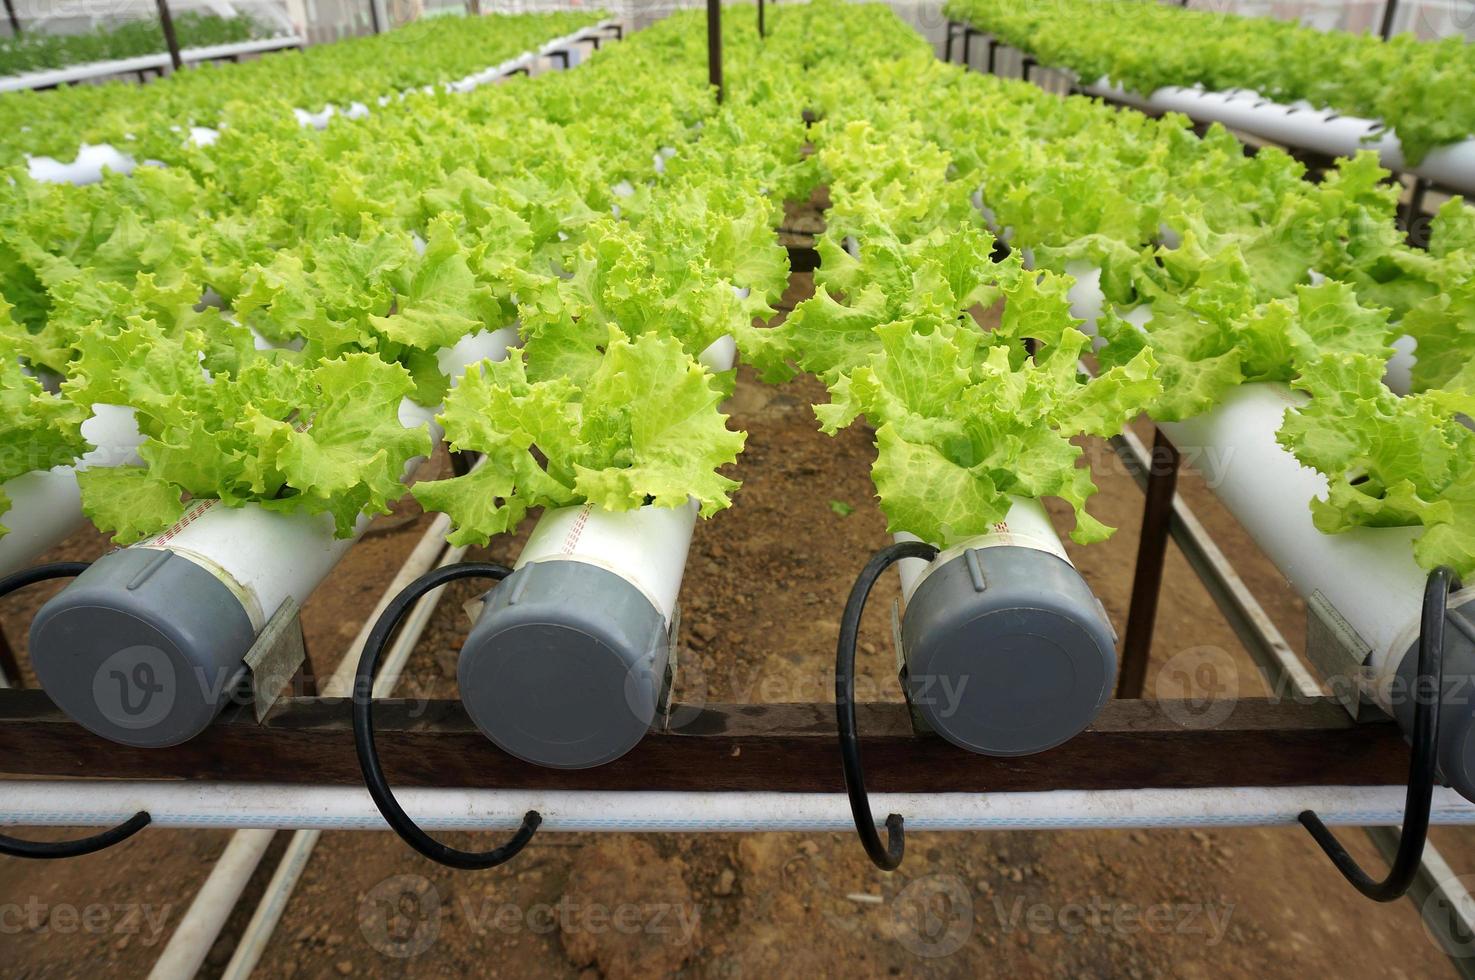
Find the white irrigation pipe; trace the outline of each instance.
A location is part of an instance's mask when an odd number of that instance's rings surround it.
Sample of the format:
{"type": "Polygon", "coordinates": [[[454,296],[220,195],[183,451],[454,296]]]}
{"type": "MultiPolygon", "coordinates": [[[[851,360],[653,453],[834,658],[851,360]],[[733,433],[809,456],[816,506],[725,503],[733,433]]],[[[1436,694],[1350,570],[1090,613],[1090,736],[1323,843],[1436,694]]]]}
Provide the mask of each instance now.
{"type": "Polygon", "coordinates": [[[95,405],[93,416],[81,424],[81,434],[94,448],[82,455],[74,464],[33,471],[11,479],[0,488],[11,502],[0,518],[10,532],[0,538],[0,575],[5,575],[24,567],[86,524],[77,477],[79,470],[139,463],[137,449],[142,439],[132,410],[114,405],[95,405]]]}
{"type": "Polygon", "coordinates": [[[1431,149],[1418,165],[1409,166],[1396,135],[1376,121],[1341,114],[1329,109],[1317,109],[1306,104],[1286,106],[1247,90],[1211,92],[1199,88],[1168,86],[1144,96],[1103,80],[1084,86],[1084,91],[1139,108],[1182,113],[1197,121],[1211,121],[1287,145],[1313,150],[1334,157],[1348,157],[1363,149],[1375,150],[1384,168],[1415,174],[1464,193],[1475,193],[1475,137],[1431,149]]]}
{"type": "MultiPolygon", "coordinates": [[[[193,977],[208,954],[245,887],[261,861],[276,829],[246,829],[237,831],[156,962],[150,976],[156,980],[193,977]]],[[[451,524],[447,515],[437,516],[382,594],[378,602],[322,689],[323,696],[344,697],[351,695],[357,656],[375,622],[398,593],[437,563],[446,552],[445,536],[451,524]]],[[[428,613],[407,623],[394,650],[412,647],[428,621],[428,613]]],[[[290,851],[273,880],[273,888],[290,860],[290,851]]],[[[420,605],[424,607],[438,600],[438,593],[420,605]]]]}
{"type": "MultiPolygon", "coordinates": [[[[222,980],[243,980],[251,975],[259,962],[313,853],[322,831],[318,829],[302,829],[295,832],[273,875],[222,976],[222,980]]],[[[373,698],[385,698],[392,695],[409,657],[440,603],[445,588],[439,588],[428,594],[414,609],[403,625],[396,641],[389,651],[372,688],[373,698]]],[[[453,547],[445,550],[438,563],[439,567],[454,564],[463,559],[467,548],[453,547]]],[[[367,630],[379,618],[379,610],[364,624],[367,630]]],[[[342,667],[357,667],[352,656],[345,658],[342,667]]],[[[362,637],[351,649],[360,649],[363,644],[362,637]]],[[[241,835],[262,831],[242,831],[241,835]]],[[[251,871],[243,873],[247,879],[251,871]]]]}
{"type": "MultiPolygon", "coordinates": [[[[96,62],[56,69],[0,77],[0,93],[44,88],[142,71],[166,69],[172,64],[170,54],[165,52],[124,59],[96,62]]],[[[179,53],[184,64],[202,62],[248,54],[258,54],[304,45],[302,37],[290,35],[219,45],[182,49],[179,53]]]]}
{"type": "Polygon", "coordinates": [[[189,910],[172,934],[169,942],[149,973],[150,980],[166,980],[195,977],[255,869],[263,857],[275,833],[271,830],[244,830],[235,834],[196,897],[189,910]]]}
{"type": "MultiPolygon", "coordinates": [[[[873,793],[872,809],[905,814],[908,831],[1061,830],[1298,825],[1298,813],[1313,808],[1329,825],[1392,826],[1403,820],[1406,786],[1218,787],[1182,789],[1070,790],[1010,793],[873,793]]],[[[431,832],[484,831],[514,829],[529,808],[543,814],[542,832],[852,832],[851,806],[844,793],[654,792],[404,788],[395,793],[413,820],[431,832]]],[[[0,825],[71,826],[113,825],[143,808],[151,812],[155,827],[196,829],[240,827],[383,831],[388,828],[366,788],[169,781],[27,781],[7,782],[0,825]]],[[[1441,786],[1434,791],[1431,824],[1475,825],[1475,805],[1441,786]]]]}

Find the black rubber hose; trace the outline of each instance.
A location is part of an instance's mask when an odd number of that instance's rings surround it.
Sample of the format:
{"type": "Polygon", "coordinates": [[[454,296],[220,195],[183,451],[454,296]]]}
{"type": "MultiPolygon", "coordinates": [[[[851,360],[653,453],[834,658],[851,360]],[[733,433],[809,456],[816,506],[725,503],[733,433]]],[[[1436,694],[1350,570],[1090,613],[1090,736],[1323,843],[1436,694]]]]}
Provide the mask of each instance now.
{"type": "Polygon", "coordinates": [[[387,823],[407,844],[426,857],[447,866],[464,870],[476,870],[496,867],[516,856],[531,839],[543,820],[535,810],[528,811],[519,830],[504,844],[485,852],[463,851],[438,842],[423,831],[398,803],[386,781],[374,741],[372,713],[372,685],[384,647],[415,603],[425,594],[452,581],[469,578],[490,578],[499,581],[511,573],[505,566],[488,563],[463,563],[434,569],[414,581],[389,604],[369,635],[356,672],[352,702],[353,724],[356,751],[367,789],[387,823]]]}
{"type": "Polygon", "coordinates": [[[855,826],[867,853],[875,865],[883,870],[890,871],[898,867],[904,855],[904,822],[901,815],[893,813],[886,818],[887,840],[883,845],[877,830],[869,803],[858,742],[854,695],[855,652],[863,613],[869,594],[882,573],[894,563],[905,558],[918,558],[931,561],[938,555],[938,548],[922,542],[898,542],[880,550],[868,562],[855,582],[846,604],[841,622],[837,647],[835,678],[837,725],[844,777],[855,826]]]}
{"type": "MultiPolygon", "coordinates": [[[[97,852],[131,837],[151,822],[151,815],[145,811],[139,811],[121,825],[80,840],[57,842],[31,842],[0,834],[0,855],[43,860],[70,858],[97,852]]],[[[0,580],[0,599],[25,587],[49,580],[74,577],[90,566],[87,562],[59,562],[37,566],[14,573],[0,580]]]]}
{"type": "Polygon", "coordinates": [[[1314,812],[1305,810],[1297,817],[1346,879],[1365,896],[1377,902],[1391,902],[1405,895],[1416,877],[1427,839],[1433,791],[1436,777],[1440,704],[1443,694],[1442,675],[1445,628],[1449,594],[1461,588],[1457,575],[1445,566],[1431,572],[1424,595],[1418,653],[1417,678],[1410,694],[1415,700],[1411,761],[1402,829],[1395,857],[1385,878],[1379,882],[1368,876],[1314,812]]]}

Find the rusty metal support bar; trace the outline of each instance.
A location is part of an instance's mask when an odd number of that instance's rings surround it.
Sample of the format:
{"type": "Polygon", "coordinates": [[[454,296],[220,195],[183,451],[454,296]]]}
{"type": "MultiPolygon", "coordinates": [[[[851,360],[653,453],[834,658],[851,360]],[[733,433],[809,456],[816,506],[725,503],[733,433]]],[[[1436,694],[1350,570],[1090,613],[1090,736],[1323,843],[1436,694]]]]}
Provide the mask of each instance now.
{"type": "Polygon", "coordinates": [[[183,64],[179,44],[172,17],[167,0],[156,0],[162,30],[173,68],[176,72],[182,70],[183,64]]]}
{"type": "Polygon", "coordinates": [[[1144,687],[1171,525],[1172,513],[1181,458],[1177,450],[1159,429],[1156,434],[1148,469],[1144,512],[1116,694],[1117,698],[1139,698],[1144,687]]]}

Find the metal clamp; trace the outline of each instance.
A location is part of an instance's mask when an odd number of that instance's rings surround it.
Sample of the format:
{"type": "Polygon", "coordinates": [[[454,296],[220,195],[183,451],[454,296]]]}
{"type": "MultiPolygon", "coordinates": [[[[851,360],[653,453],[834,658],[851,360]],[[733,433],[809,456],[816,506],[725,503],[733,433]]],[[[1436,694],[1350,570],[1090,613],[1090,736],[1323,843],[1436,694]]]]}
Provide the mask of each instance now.
{"type": "Polygon", "coordinates": [[[249,671],[255,717],[258,723],[262,722],[280,696],[281,691],[289,683],[306,661],[305,641],[300,618],[300,607],[294,598],[288,596],[270,618],[243,659],[249,671]]]}

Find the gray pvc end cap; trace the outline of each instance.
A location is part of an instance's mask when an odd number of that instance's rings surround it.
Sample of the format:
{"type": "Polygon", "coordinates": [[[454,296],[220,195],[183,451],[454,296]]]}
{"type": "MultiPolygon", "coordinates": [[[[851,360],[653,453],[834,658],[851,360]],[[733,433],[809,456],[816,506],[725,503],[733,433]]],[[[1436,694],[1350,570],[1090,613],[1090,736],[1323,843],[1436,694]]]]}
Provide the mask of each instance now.
{"type": "MultiPolygon", "coordinates": [[[[1475,598],[1448,610],[1442,664],[1443,679],[1439,721],[1437,763],[1444,783],[1475,803],[1475,598]]],[[[1400,662],[1397,672],[1397,684],[1391,694],[1395,716],[1405,733],[1412,732],[1415,708],[1414,692],[1417,675],[1418,649],[1416,641],[1400,662]]]]}
{"type": "Polygon", "coordinates": [[[173,552],[151,549],[124,549],[102,557],[41,608],[32,623],[29,640],[32,663],[46,694],[72,719],[102,737],[131,746],[162,747],[183,743],[204,730],[229,700],[246,669],[243,660],[255,639],[248,613],[231,591],[210,572],[173,552]]]}
{"type": "Polygon", "coordinates": [[[570,769],[595,767],[623,756],[645,736],[655,718],[669,655],[667,625],[662,614],[637,588],[613,572],[591,564],[566,560],[534,561],[513,573],[489,594],[482,613],[461,651],[458,673],[462,703],[480,730],[500,748],[526,761],[550,768],[570,769]]]}
{"type": "Polygon", "coordinates": [[[1111,695],[1116,671],[1115,636],[1093,593],[1071,565],[1055,555],[1023,547],[999,546],[970,550],[928,573],[909,601],[901,624],[908,698],[928,726],[953,743],[976,753],[998,756],[1018,756],[1042,751],[1064,742],[1086,727],[1111,695]]]}

